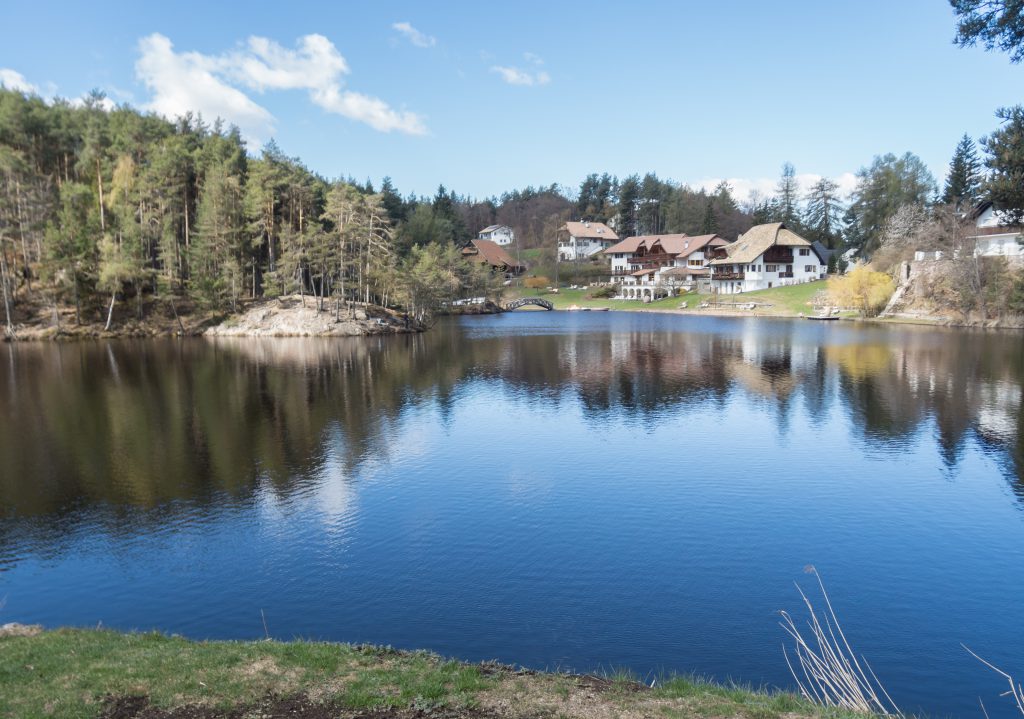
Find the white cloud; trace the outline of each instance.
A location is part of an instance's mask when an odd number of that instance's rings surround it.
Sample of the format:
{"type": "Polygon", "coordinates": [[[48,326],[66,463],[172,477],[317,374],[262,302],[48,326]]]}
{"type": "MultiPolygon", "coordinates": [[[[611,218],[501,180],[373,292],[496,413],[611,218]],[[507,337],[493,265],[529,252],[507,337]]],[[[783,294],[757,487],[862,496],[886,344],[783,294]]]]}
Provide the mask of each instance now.
{"type": "Polygon", "coordinates": [[[523,86],[547,85],[551,79],[549,74],[544,71],[533,73],[514,66],[499,66],[495,65],[490,68],[492,72],[498,73],[507,84],[523,86]]]}
{"type": "Polygon", "coordinates": [[[400,33],[408,39],[415,47],[426,48],[434,47],[437,41],[435,37],[425,34],[414,27],[408,22],[397,22],[392,24],[392,28],[400,33]]]}
{"type": "Polygon", "coordinates": [[[341,90],[337,86],[316,90],[311,93],[314,102],[328,111],[366,123],[378,131],[387,132],[395,130],[408,134],[417,135],[426,134],[427,130],[421,118],[415,113],[395,110],[382,100],[355,92],[341,90]]]}
{"type": "Polygon", "coordinates": [[[544,64],[544,60],[539,56],[531,52],[526,52],[522,55],[526,61],[536,66],[541,66],[544,64]]]}
{"type": "Polygon", "coordinates": [[[350,73],[347,62],[327,38],[317,33],[299,38],[297,50],[290,50],[269,39],[260,37],[249,37],[246,51],[234,52],[220,60],[224,73],[252,89],[262,92],[266,90],[321,89],[337,83],[339,76],[350,73]]]}
{"type": "Polygon", "coordinates": [[[14,90],[30,94],[39,94],[39,89],[36,85],[29,83],[23,75],[13,69],[5,68],[0,68],[0,84],[10,90],[14,90]]]}
{"type": "Polygon", "coordinates": [[[223,70],[223,60],[194,52],[176,53],[170,40],[157,32],[139,41],[140,56],[135,67],[138,78],[154,95],[144,108],[172,118],[191,112],[201,113],[208,121],[219,117],[237,125],[247,139],[259,142],[269,138],[274,128],[274,119],[270,112],[218,76],[223,70]]]}
{"type": "MultiPolygon", "coordinates": [[[[778,182],[778,178],[707,178],[694,183],[694,187],[704,189],[709,192],[714,190],[724,179],[732,187],[733,195],[739,202],[750,200],[752,194],[756,192],[764,199],[774,195],[778,182]]],[[[846,172],[834,177],[830,178],[839,185],[839,196],[845,198],[856,187],[856,177],[854,173],[846,172]]],[[[817,174],[808,173],[795,175],[801,195],[806,193],[822,176],[817,174]]]]}
{"type": "Polygon", "coordinates": [[[274,90],[306,90],[312,102],[327,111],[364,123],[381,132],[399,131],[409,134],[426,134],[422,118],[415,113],[396,110],[380,99],[342,88],[342,78],[350,72],[349,65],[331,41],[318,33],[300,37],[295,49],[289,49],[268,38],[251,36],[244,47],[221,55],[204,55],[196,52],[176,53],[167,37],[155,33],[140,42],[141,56],[135,67],[138,77],[155,93],[147,108],[172,117],[190,110],[200,112],[208,118],[221,117],[238,125],[248,139],[263,141],[273,132],[274,119],[270,112],[253,100],[235,85],[261,93],[274,90]]]}

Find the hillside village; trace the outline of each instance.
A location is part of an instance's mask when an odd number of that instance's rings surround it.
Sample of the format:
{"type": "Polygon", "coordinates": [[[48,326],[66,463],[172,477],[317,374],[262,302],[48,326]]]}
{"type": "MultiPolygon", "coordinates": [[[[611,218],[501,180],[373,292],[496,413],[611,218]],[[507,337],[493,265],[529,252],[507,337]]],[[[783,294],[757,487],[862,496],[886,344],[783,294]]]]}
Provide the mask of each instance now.
{"type": "MultiPolygon", "coordinates": [[[[735,295],[822,280],[854,258],[849,252],[841,260],[838,250],[830,249],[819,241],[810,241],[781,221],[756,225],[731,240],[716,233],[697,235],[682,233],[639,235],[620,238],[610,224],[593,221],[567,221],[559,228],[555,240],[558,263],[606,269],[594,283],[611,288],[614,299],[649,302],[687,292],[720,295],[735,295]]],[[[1024,239],[1021,226],[997,211],[990,202],[983,202],[960,215],[964,236],[955,248],[929,244],[930,239],[939,242],[938,236],[918,235],[900,258],[895,294],[889,308],[890,315],[897,308],[915,278],[933,276],[943,263],[966,256],[980,264],[1004,262],[1012,269],[1024,267],[1024,239]]],[[[508,226],[492,225],[483,229],[462,251],[465,258],[489,265],[494,272],[502,274],[507,285],[530,272],[528,264],[514,257],[515,232],[508,226]]]]}

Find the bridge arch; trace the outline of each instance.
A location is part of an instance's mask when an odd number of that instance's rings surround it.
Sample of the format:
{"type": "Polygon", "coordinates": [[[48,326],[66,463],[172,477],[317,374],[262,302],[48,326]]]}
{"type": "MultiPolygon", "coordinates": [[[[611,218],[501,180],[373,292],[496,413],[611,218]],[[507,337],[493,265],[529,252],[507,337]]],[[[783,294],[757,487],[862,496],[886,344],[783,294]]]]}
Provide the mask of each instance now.
{"type": "Polygon", "coordinates": [[[549,301],[541,298],[521,298],[505,304],[505,311],[513,311],[522,307],[530,305],[541,307],[542,309],[549,310],[553,310],[554,308],[553,304],[549,301]]]}

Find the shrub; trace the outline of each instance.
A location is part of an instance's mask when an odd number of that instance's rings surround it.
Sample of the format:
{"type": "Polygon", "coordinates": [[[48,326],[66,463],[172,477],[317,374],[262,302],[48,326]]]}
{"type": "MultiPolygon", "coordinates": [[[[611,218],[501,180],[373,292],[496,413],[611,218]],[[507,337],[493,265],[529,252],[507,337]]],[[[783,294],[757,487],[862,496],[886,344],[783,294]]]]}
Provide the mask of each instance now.
{"type": "Polygon", "coordinates": [[[592,289],[588,295],[588,298],[593,299],[606,299],[615,297],[617,293],[615,287],[609,285],[592,289]]]}
{"type": "Polygon", "coordinates": [[[547,287],[551,284],[549,278],[542,276],[537,276],[535,277],[530,277],[525,279],[524,282],[525,287],[532,289],[542,289],[547,287]]]}
{"type": "Polygon", "coordinates": [[[829,278],[827,288],[830,302],[836,306],[859,309],[865,317],[877,315],[885,306],[895,289],[894,282],[888,274],[871,270],[864,266],[859,266],[847,275],[829,278]]]}

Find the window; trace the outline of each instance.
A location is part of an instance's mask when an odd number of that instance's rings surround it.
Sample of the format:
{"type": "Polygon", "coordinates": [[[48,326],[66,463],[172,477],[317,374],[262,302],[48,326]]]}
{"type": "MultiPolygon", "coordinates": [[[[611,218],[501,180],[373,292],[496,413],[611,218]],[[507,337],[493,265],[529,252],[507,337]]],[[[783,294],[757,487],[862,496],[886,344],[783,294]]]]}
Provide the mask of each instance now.
{"type": "Polygon", "coordinates": [[[703,261],[699,259],[689,259],[687,263],[689,267],[703,267],[703,261]]]}
{"type": "Polygon", "coordinates": [[[773,264],[767,264],[769,265],[765,265],[765,271],[768,272],[774,272],[778,271],[778,266],[773,264]]]}
{"type": "Polygon", "coordinates": [[[802,256],[809,256],[810,254],[810,249],[806,248],[801,248],[799,251],[799,255],[802,256]]]}
{"type": "Polygon", "coordinates": [[[804,269],[805,269],[805,272],[810,273],[816,273],[817,271],[817,266],[813,265],[806,265],[804,269]]]}

